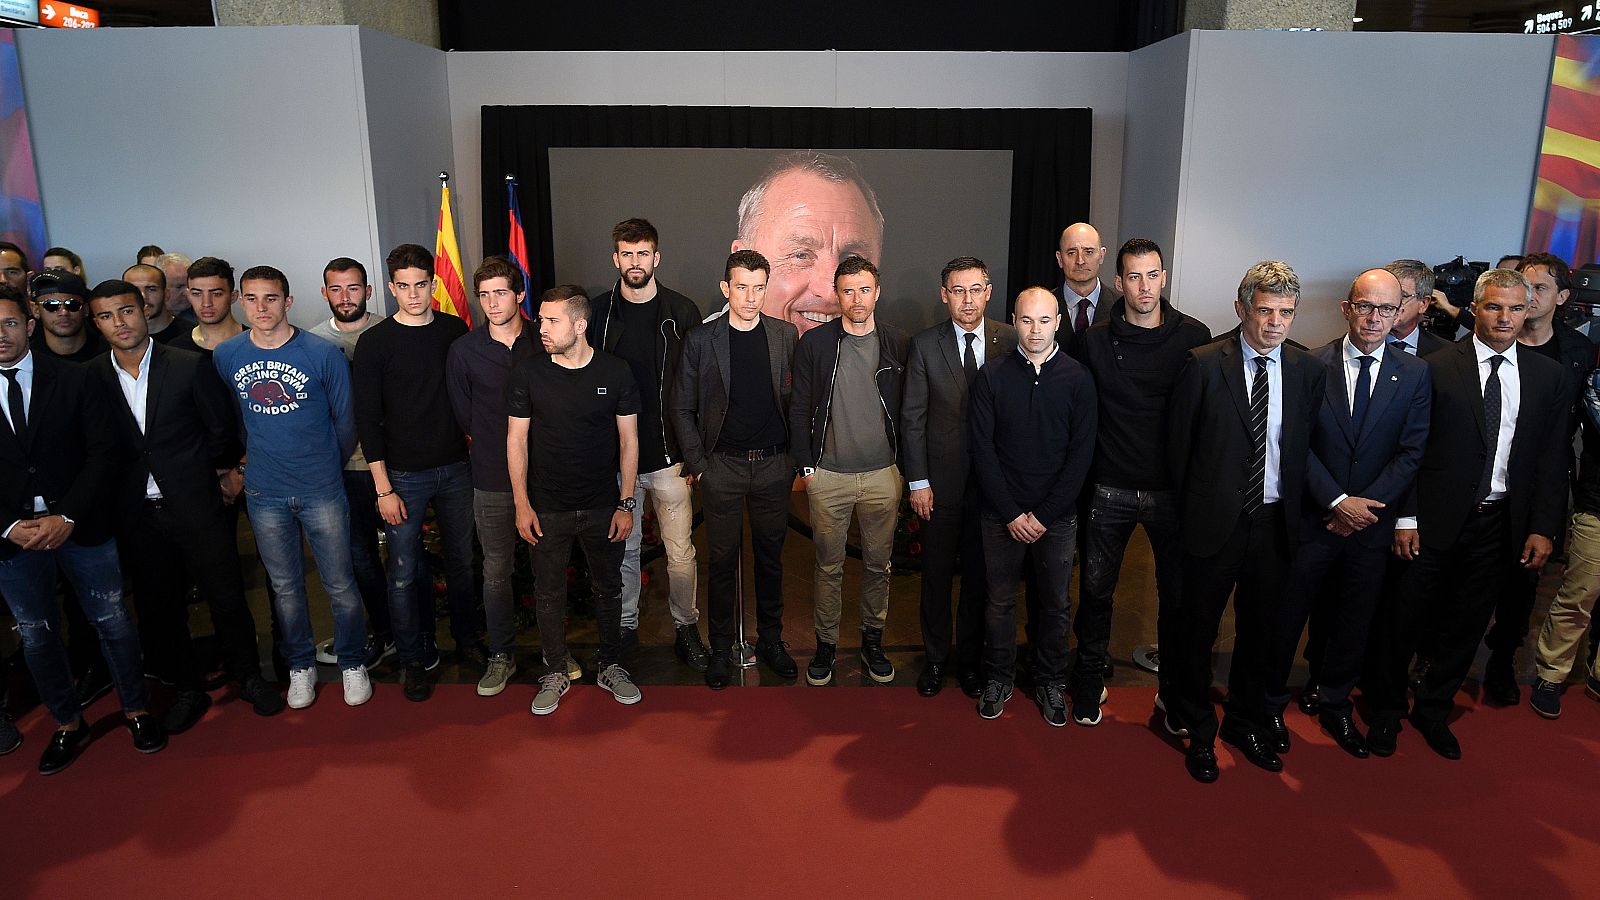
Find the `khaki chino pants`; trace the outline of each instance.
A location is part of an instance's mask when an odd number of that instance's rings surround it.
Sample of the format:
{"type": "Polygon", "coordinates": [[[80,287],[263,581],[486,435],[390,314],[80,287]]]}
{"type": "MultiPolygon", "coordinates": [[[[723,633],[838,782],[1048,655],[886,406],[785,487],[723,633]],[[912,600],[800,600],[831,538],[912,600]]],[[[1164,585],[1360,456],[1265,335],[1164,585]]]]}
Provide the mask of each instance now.
{"type": "Polygon", "coordinates": [[[817,560],[814,575],[814,621],[818,641],[838,644],[844,559],[846,555],[846,542],[852,513],[859,524],[864,570],[861,587],[860,614],[862,628],[883,629],[886,620],[894,539],[902,487],[901,475],[896,465],[869,472],[845,475],[818,468],[806,487],[817,560]]]}
{"type": "MultiPolygon", "coordinates": [[[[1562,584],[1551,604],[1537,641],[1536,671],[1539,678],[1554,684],[1563,684],[1571,672],[1584,637],[1589,627],[1596,598],[1600,593],[1600,518],[1588,512],[1577,512],[1572,516],[1568,548],[1568,563],[1562,584]]],[[[1600,679],[1600,659],[1590,675],[1600,679]]]]}

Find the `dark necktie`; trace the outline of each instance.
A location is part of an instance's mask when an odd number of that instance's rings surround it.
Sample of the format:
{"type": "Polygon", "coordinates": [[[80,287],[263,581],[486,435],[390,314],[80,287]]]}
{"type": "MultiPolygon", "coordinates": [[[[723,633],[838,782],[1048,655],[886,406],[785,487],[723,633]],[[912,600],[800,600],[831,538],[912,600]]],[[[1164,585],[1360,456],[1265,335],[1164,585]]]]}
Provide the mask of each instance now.
{"type": "Polygon", "coordinates": [[[18,370],[14,368],[0,370],[0,375],[4,375],[8,383],[7,388],[7,399],[11,421],[14,433],[20,437],[24,432],[26,428],[23,391],[18,378],[18,370]]]}
{"type": "Polygon", "coordinates": [[[976,378],[978,371],[974,345],[976,334],[971,332],[964,334],[965,346],[963,357],[963,368],[969,385],[976,378]]]}
{"type": "Polygon", "coordinates": [[[1082,298],[1078,303],[1077,310],[1074,322],[1074,334],[1081,334],[1086,331],[1089,326],[1088,312],[1090,305],[1090,301],[1086,298],[1082,298]]]}
{"type": "Polygon", "coordinates": [[[1489,445],[1476,499],[1481,500],[1491,492],[1502,406],[1502,393],[1498,370],[1499,366],[1506,361],[1505,357],[1497,354],[1489,358],[1491,370],[1484,386],[1484,403],[1485,425],[1489,445]]]}
{"type": "Polygon", "coordinates": [[[1375,358],[1366,355],[1358,357],[1360,364],[1360,372],[1356,381],[1354,395],[1352,411],[1352,422],[1358,435],[1363,424],[1370,398],[1371,386],[1371,379],[1370,368],[1375,358]]]}
{"type": "Polygon", "coordinates": [[[1252,514],[1263,506],[1264,496],[1268,412],[1270,400],[1267,367],[1269,360],[1265,357],[1256,357],[1253,361],[1256,367],[1252,382],[1250,402],[1250,425],[1253,447],[1249,482],[1244,505],[1245,514],[1252,514]]]}

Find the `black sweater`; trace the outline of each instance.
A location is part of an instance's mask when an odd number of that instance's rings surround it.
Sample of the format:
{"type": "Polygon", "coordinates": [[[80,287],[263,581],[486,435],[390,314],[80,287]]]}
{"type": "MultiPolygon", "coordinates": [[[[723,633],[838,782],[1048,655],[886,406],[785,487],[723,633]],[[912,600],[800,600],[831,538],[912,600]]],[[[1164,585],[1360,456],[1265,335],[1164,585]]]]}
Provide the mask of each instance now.
{"type": "Polygon", "coordinates": [[[390,471],[420,471],[467,460],[467,442],[450,405],[445,377],[449,346],[468,331],[462,319],[436,310],[432,321],[424,326],[408,326],[388,317],[368,329],[357,344],[353,364],[354,411],[361,447],[369,463],[384,462],[390,471]]]}
{"type": "Polygon", "coordinates": [[[1037,374],[1020,350],[986,361],[971,390],[969,410],[969,446],[982,489],[985,512],[1006,523],[1029,511],[1048,529],[1061,517],[1071,514],[1089,468],[1095,442],[1097,413],[1094,383],[1086,368],[1061,350],[1048,359],[1037,374]]]}
{"type": "Polygon", "coordinates": [[[1189,350],[1212,341],[1210,331],[1203,323],[1174,309],[1164,297],[1161,301],[1162,323],[1154,328],[1142,328],[1125,321],[1125,301],[1119,298],[1106,316],[1089,328],[1075,349],[1075,356],[1086,366],[1095,380],[1100,416],[1092,473],[1093,483],[1121,489],[1151,491],[1173,489],[1165,449],[1166,438],[1165,409],[1189,350]]]}

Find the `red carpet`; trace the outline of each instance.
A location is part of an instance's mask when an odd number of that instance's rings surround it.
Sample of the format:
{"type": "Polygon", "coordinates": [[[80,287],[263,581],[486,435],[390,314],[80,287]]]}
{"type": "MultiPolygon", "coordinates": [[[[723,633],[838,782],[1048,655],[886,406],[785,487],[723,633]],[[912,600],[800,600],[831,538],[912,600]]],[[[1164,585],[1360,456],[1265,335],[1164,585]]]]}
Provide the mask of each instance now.
{"type": "Polygon", "coordinates": [[[850,894],[891,897],[1404,895],[1556,898],[1594,896],[1600,889],[1600,706],[1570,689],[1564,719],[1546,723],[1525,708],[1469,710],[1456,725],[1466,756],[1460,763],[1440,760],[1408,729],[1395,758],[1358,761],[1345,756],[1305,716],[1290,711],[1296,742],[1283,775],[1268,775],[1221,752],[1222,779],[1210,787],[1189,781],[1179,752],[1148,729],[1151,689],[1115,688],[1101,726],[1050,729],[1020,694],[1000,721],[983,722],[957,690],[926,701],[907,689],[846,687],[707,690],[647,686],[640,706],[622,707],[594,685],[577,685],[549,719],[529,716],[530,685],[484,700],[468,685],[442,685],[429,703],[412,705],[389,683],[362,709],[342,706],[337,685],[324,685],[314,708],[261,720],[235,699],[216,704],[206,721],[153,757],[136,755],[109,699],[92,710],[97,740],[69,771],[44,779],[34,768],[51,726],[38,711],[23,722],[27,742],[0,766],[0,896],[104,897],[397,896],[789,897],[850,894]]]}

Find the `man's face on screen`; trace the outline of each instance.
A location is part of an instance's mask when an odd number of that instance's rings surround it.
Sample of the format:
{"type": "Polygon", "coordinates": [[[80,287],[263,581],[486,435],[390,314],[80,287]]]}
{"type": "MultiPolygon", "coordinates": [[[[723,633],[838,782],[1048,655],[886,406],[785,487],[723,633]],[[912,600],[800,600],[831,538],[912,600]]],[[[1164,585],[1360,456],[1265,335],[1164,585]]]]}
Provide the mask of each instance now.
{"type": "Polygon", "coordinates": [[[734,240],[732,249],[755,249],[768,259],[772,268],[762,312],[792,322],[801,333],[840,316],[840,307],[834,291],[833,276],[841,260],[856,254],[876,264],[881,261],[882,233],[860,189],[850,183],[833,183],[811,172],[793,171],[774,178],[762,199],[749,242],[734,240]]]}

